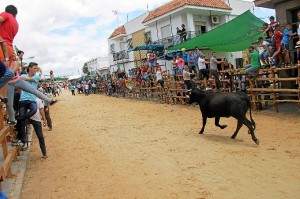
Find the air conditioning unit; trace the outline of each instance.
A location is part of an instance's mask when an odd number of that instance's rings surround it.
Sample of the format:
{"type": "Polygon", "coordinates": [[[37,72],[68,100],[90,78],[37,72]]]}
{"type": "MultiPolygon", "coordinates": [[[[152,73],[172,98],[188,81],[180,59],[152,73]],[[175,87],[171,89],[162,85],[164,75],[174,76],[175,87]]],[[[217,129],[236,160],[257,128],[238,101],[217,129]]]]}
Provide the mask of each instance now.
{"type": "Polygon", "coordinates": [[[127,42],[127,37],[121,37],[120,40],[120,42],[127,42]]]}
{"type": "Polygon", "coordinates": [[[213,24],[219,24],[220,23],[219,16],[211,16],[212,25],[213,24]]]}

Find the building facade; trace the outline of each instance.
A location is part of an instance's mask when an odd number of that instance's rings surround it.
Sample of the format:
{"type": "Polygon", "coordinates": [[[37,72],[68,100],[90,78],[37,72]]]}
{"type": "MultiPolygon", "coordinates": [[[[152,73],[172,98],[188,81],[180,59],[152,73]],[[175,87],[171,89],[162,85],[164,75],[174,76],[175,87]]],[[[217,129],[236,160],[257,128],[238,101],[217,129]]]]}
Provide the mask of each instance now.
{"type": "MultiPolygon", "coordinates": [[[[186,40],[188,40],[205,33],[233,19],[237,16],[248,10],[254,11],[254,3],[252,2],[241,0],[210,0],[204,1],[184,0],[173,0],[150,12],[144,14],[116,29],[111,35],[108,40],[108,44],[110,49],[109,57],[111,70],[112,72],[119,68],[119,69],[127,71],[132,68],[139,66],[142,63],[140,59],[147,58],[147,51],[131,51],[129,50],[142,45],[157,44],[164,45],[165,49],[171,46],[173,46],[182,42],[177,34],[177,27],[181,29],[183,23],[187,31],[186,40]]],[[[235,60],[242,57],[242,53],[240,52],[227,53],[223,52],[218,52],[219,58],[226,58],[235,65],[235,60]]],[[[167,69],[170,69],[170,61],[162,60],[157,61],[167,69]]],[[[208,58],[212,52],[208,51],[204,51],[204,53],[208,58]]]]}

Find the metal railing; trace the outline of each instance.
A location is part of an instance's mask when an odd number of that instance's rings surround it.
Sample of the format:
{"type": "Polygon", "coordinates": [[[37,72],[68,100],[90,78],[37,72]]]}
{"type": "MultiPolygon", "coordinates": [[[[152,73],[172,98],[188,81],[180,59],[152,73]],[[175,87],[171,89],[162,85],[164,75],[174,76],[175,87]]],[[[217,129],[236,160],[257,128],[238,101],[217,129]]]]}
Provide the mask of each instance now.
{"type": "Polygon", "coordinates": [[[186,35],[185,36],[175,35],[165,38],[155,41],[151,41],[151,44],[156,45],[164,45],[164,48],[169,48],[169,47],[177,45],[187,41],[196,37],[200,35],[205,33],[206,32],[194,31],[187,31],[186,35]]]}
{"type": "Polygon", "coordinates": [[[113,61],[124,60],[125,59],[129,59],[129,55],[127,51],[128,50],[122,50],[124,51],[114,52],[113,55],[113,61]]]}

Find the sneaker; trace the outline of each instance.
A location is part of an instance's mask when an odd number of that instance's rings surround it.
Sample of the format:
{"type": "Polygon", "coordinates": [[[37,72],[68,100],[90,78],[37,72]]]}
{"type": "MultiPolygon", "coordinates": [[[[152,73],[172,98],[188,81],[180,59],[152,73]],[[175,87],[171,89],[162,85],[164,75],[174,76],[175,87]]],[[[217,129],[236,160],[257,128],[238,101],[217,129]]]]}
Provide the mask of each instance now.
{"type": "Polygon", "coordinates": [[[57,100],[52,100],[50,103],[50,105],[53,105],[59,101],[57,100]]]}
{"type": "Polygon", "coordinates": [[[269,57],[270,62],[273,64],[275,64],[275,61],[273,57],[269,57]]]}
{"type": "Polygon", "coordinates": [[[42,155],[44,156],[41,158],[46,159],[49,157],[47,155],[42,155]]]}
{"type": "Polygon", "coordinates": [[[17,121],[13,121],[7,120],[6,124],[11,126],[15,126],[17,123],[17,121]]]}
{"type": "Polygon", "coordinates": [[[206,89],[207,92],[207,90],[211,90],[210,86],[209,88],[208,86],[206,89]]]}
{"type": "Polygon", "coordinates": [[[0,102],[5,103],[7,103],[7,98],[1,98],[0,96],[0,102]]]}
{"type": "Polygon", "coordinates": [[[23,147],[26,145],[20,140],[16,143],[16,146],[23,147]]]}
{"type": "Polygon", "coordinates": [[[274,65],[270,68],[275,69],[277,67],[274,65]]]}

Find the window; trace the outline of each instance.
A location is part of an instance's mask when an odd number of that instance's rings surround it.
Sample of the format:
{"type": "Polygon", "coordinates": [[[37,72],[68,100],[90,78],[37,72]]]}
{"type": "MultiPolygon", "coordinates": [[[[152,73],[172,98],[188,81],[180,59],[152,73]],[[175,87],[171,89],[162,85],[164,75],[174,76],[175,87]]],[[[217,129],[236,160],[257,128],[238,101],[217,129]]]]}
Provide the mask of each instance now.
{"type": "Polygon", "coordinates": [[[113,53],[115,52],[114,44],[111,44],[110,47],[110,52],[113,53]]]}
{"type": "Polygon", "coordinates": [[[196,36],[206,33],[206,23],[204,22],[196,21],[195,24],[196,36]]]}
{"type": "Polygon", "coordinates": [[[170,25],[168,25],[163,27],[162,26],[161,31],[162,39],[170,37],[171,35],[170,25]]]}

